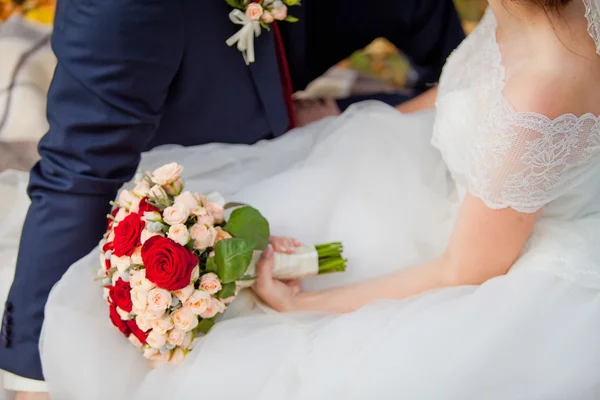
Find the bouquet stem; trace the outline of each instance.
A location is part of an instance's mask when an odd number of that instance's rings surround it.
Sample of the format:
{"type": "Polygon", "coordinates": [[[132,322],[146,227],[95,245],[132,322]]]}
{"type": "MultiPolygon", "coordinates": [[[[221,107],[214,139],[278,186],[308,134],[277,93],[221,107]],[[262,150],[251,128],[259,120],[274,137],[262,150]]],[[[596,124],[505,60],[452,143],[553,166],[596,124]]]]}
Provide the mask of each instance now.
{"type": "Polygon", "coordinates": [[[340,242],[332,242],[334,243],[323,244],[315,246],[318,256],[318,260],[319,268],[318,273],[319,275],[337,272],[344,272],[346,269],[346,259],[342,258],[343,247],[340,242]]]}

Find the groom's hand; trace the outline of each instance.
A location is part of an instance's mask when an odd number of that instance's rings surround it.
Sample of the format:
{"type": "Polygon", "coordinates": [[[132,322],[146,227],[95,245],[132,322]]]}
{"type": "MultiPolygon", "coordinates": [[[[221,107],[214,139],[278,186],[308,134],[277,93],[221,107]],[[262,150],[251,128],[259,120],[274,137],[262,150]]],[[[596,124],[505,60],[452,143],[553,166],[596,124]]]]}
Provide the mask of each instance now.
{"type": "Polygon", "coordinates": [[[15,399],[16,400],[50,400],[50,397],[48,393],[42,392],[17,392],[15,399]]]}
{"type": "Polygon", "coordinates": [[[304,126],[330,116],[336,116],[341,114],[340,110],[336,102],[331,98],[327,98],[324,99],[297,100],[294,102],[298,128],[304,126]]]}

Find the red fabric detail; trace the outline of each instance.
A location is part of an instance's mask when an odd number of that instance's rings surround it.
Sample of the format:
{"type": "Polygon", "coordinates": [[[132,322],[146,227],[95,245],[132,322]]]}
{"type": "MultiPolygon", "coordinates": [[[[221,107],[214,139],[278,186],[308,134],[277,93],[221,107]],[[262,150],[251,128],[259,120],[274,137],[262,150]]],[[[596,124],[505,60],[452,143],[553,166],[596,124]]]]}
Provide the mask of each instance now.
{"type": "Polygon", "coordinates": [[[272,27],[275,38],[275,42],[279,69],[282,87],[283,89],[283,94],[290,123],[289,122],[288,130],[293,129],[297,124],[293,99],[293,89],[289,66],[285,51],[281,34],[277,22],[273,22],[272,27]]]}

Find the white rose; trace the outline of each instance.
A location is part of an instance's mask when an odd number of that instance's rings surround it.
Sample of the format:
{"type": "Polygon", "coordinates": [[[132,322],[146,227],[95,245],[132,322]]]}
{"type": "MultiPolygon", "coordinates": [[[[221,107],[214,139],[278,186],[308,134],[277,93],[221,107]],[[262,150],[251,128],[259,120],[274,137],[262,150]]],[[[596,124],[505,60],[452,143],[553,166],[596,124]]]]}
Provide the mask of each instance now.
{"type": "Polygon", "coordinates": [[[160,310],[164,311],[170,306],[172,301],[172,297],[170,292],[164,289],[158,288],[154,288],[148,292],[148,297],[147,295],[148,303],[148,308],[152,310],[160,310]]]}
{"type": "Polygon", "coordinates": [[[167,234],[167,237],[183,246],[187,244],[190,238],[188,230],[186,226],[182,224],[171,225],[167,234]]]}
{"type": "Polygon", "coordinates": [[[262,15],[261,18],[262,21],[268,24],[272,23],[274,20],[274,18],[272,14],[267,10],[265,10],[262,15]]]}
{"type": "Polygon", "coordinates": [[[271,10],[271,12],[274,18],[278,20],[284,20],[287,16],[287,6],[283,4],[280,6],[271,10]]]}
{"type": "Polygon", "coordinates": [[[139,246],[134,249],[134,250],[131,257],[131,262],[134,264],[139,265],[143,265],[143,261],[141,252],[142,248],[142,246],[139,246]]]}
{"type": "Polygon", "coordinates": [[[166,185],[172,183],[176,181],[180,178],[184,168],[180,165],[176,163],[171,163],[163,166],[153,171],[152,178],[154,182],[160,185],[166,185]]]}
{"type": "Polygon", "coordinates": [[[246,16],[247,14],[248,18],[254,21],[258,21],[261,17],[263,13],[263,8],[260,4],[256,3],[250,3],[247,7],[246,12],[246,16]]]}
{"type": "Polygon", "coordinates": [[[139,209],[139,206],[141,202],[141,199],[139,198],[134,198],[134,199],[131,204],[130,208],[130,212],[134,213],[138,213],[139,209]]]}
{"type": "Polygon", "coordinates": [[[200,314],[200,318],[207,319],[212,318],[216,315],[225,311],[225,305],[218,299],[214,297],[212,297],[210,302],[208,306],[204,312],[200,314]]]}
{"type": "Polygon", "coordinates": [[[204,250],[209,247],[213,245],[216,235],[216,231],[213,227],[208,228],[204,225],[200,224],[194,224],[190,229],[190,236],[194,241],[193,248],[199,250],[204,250]]]}
{"type": "Polygon", "coordinates": [[[202,290],[196,290],[184,303],[185,307],[195,314],[198,315],[204,313],[209,306],[211,301],[211,297],[210,294],[202,290]]]}
{"type": "Polygon", "coordinates": [[[115,286],[117,281],[121,278],[120,275],[119,271],[114,271],[111,278],[112,286],[115,286]]]}
{"type": "Polygon", "coordinates": [[[181,204],[185,205],[188,209],[189,210],[193,210],[200,205],[197,199],[191,192],[187,191],[185,191],[175,198],[174,203],[175,204],[181,204]]]}
{"type": "Polygon", "coordinates": [[[166,208],[163,212],[163,219],[168,225],[184,224],[187,220],[189,216],[189,212],[188,208],[184,205],[180,203],[166,208]]]}
{"type": "Polygon", "coordinates": [[[170,315],[165,315],[160,319],[154,320],[150,323],[154,332],[155,331],[166,335],[169,330],[173,329],[174,325],[173,320],[170,315]]]}
{"type": "Polygon", "coordinates": [[[169,194],[173,196],[176,196],[180,194],[183,189],[184,185],[183,181],[180,179],[168,185],[164,186],[165,191],[169,194]]]}
{"type": "Polygon", "coordinates": [[[149,334],[147,338],[147,344],[153,348],[156,349],[160,349],[167,344],[167,335],[162,333],[155,330],[152,330],[149,334]]]}
{"type": "Polygon", "coordinates": [[[147,319],[142,315],[137,315],[135,320],[138,327],[144,332],[148,332],[151,328],[152,330],[151,321],[147,319]]]}
{"type": "Polygon", "coordinates": [[[190,285],[186,287],[185,288],[174,291],[173,293],[183,304],[195,290],[194,286],[190,285]]]}
{"type": "Polygon", "coordinates": [[[198,264],[192,271],[190,284],[192,284],[196,282],[199,279],[200,275],[200,269],[198,264]]]}
{"type": "Polygon", "coordinates": [[[214,294],[218,292],[222,289],[222,285],[218,277],[215,273],[207,273],[201,277],[200,282],[200,286],[202,289],[210,294],[214,294]]]}
{"type": "Polygon", "coordinates": [[[143,197],[147,196],[150,190],[150,185],[147,180],[144,179],[137,183],[134,189],[133,188],[133,193],[138,196],[143,198],[143,197]]]}
{"type": "Polygon", "coordinates": [[[132,288],[139,287],[146,291],[149,291],[155,287],[153,283],[146,279],[146,273],[145,268],[137,271],[132,272],[130,276],[130,284],[132,288]]]}
{"type": "Polygon", "coordinates": [[[155,211],[146,211],[145,213],[144,211],[143,219],[147,222],[162,222],[162,215],[159,213],[155,211]]]}
{"type": "Polygon", "coordinates": [[[143,357],[147,359],[151,359],[159,352],[158,350],[151,347],[146,347],[143,354],[143,357]]]}
{"type": "Polygon", "coordinates": [[[136,348],[141,349],[143,345],[135,335],[131,334],[130,334],[128,338],[129,340],[136,348]]]}
{"type": "Polygon", "coordinates": [[[163,188],[160,185],[156,185],[152,187],[148,193],[148,198],[153,199],[159,200],[167,198],[167,194],[163,188]]]}
{"type": "Polygon", "coordinates": [[[111,266],[117,268],[120,274],[124,274],[129,268],[131,264],[131,258],[128,256],[124,256],[118,257],[114,255],[111,255],[111,260],[110,258],[111,266]]]}
{"type": "Polygon", "coordinates": [[[120,208],[115,216],[115,217],[114,221],[119,222],[120,222],[126,217],[130,214],[129,213],[126,208],[120,208]]]}
{"type": "Polygon", "coordinates": [[[154,236],[160,236],[164,237],[164,234],[161,232],[150,232],[149,230],[145,229],[143,229],[141,234],[140,241],[142,245],[149,239],[154,236]]]}
{"type": "Polygon", "coordinates": [[[185,307],[182,307],[173,312],[172,316],[174,323],[175,328],[185,332],[188,332],[194,329],[199,323],[198,318],[193,312],[185,307]]]}
{"type": "Polygon", "coordinates": [[[191,214],[200,217],[206,215],[207,215],[207,213],[206,209],[202,206],[198,205],[198,206],[192,209],[191,210],[191,214]]]}
{"type": "MultiPolygon", "coordinates": [[[[136,310],[141,312],[145,311],[147,306],[148,292],[141,287],[142,286],[138,286],[131,289],[131,298],[133,306],[136,307],[136,310]]],[[[137,311],[135,314],[139,314],[137,311]]]]}
{"type": "Polygon", "coordinates": [[[118,200],[118,204],[120,208],[124,208],[128,209],[130,208],[132,203],[135,199],[135,197],[132,193],[127,190],[123,190],[119,193],[118,200]]]}
{"type": "Polygon", "coordinates": [[[175,364],[179,364],[183,362],[185,358],[185,354],[184,350],[178,347],[174,351],[169,362],[175,364]]]}

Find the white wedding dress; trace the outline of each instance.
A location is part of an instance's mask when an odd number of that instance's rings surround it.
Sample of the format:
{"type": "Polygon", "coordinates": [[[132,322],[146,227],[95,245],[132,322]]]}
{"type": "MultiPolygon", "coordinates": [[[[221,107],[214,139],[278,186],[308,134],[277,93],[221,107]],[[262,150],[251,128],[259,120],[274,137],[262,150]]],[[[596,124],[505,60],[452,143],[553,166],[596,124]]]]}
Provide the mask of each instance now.
{"type": "MultiPolygon", "coordinates": [[[[146,170],[174,160],[184,164],[187,187],[195,191],[219,190],[230,200],[253,204],[269,218],[273,234],[292,235],[307,243],[343,240],[349,261],[347,273],[305,279],[305,290],[320,289],[363,280],[430,260],[444,252],[462,198],[468,190],[494,209],[510,207],[526,213],[544,209],[524,252],[507,275],[494,278],[480,286],[465,286],[436,290],[401,301],[378,301],[348,315],[279,314],[259,305],[248,291],[227,312],[227,320],[217,324],[180,366],[167,365],[151,370],[136,349],[111,325],[99,285],[93,280],[98,261],[97,250],[71,267],[49,296],[41,345],[44,371],[54,400],[227,399],[562,399],[600,399],[600,119],[592,115],[565,115],[553,121],[540,114],[516,112],[501,93],[504,80],[493,14],[489,10],[478,28],[450,57],[441,79],[436,111],[404,115],[380,103],[361,103],[342,115],[296,130],[279,139],[254,145],[216,145],[158,150],[145,155],[141,166],[146,170]]],[[[24,215],[22,201],[11,214],[24,215]]]]}

